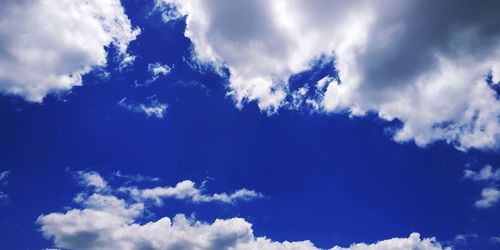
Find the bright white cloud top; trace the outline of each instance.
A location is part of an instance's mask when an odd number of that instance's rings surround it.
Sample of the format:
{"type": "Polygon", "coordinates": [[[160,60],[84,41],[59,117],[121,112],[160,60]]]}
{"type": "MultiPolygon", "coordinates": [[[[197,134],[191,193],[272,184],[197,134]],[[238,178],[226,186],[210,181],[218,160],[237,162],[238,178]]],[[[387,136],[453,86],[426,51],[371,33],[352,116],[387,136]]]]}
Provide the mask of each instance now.
{"type": "Polygon", "coordinates": [[[121,56],[126,59],[131,58],[127,54],[127,46],[140,33],[139,29],[133,28],[119,0],[88,0],[84,1],[66,0],[5,0],[0,2],[0,90],[7,93],[20,95],[33,102],[41,102],[46,94],[69,89],[82,83],[82,75],[86,74],[94,67],[105,66],[107,54],[105,48],[111,45],[116,46],[121,56]]]}
{"type": "Polygon", "coordinates": [[[303,0],[251,1],[156,0],[159,9],[165,10],[170,20],[181,15],[187,17],[186,35],[194,43],[195,53],[198,60],[212,63],[219,67],[226,66],[230,72],[230,94],[240,106],[249,101],[256,101],[262,110],[272,113],[287,103],[286,98],[291,95],[288,84],[289,77],[310,68],[313,61],[324,55],[333,57],[340,81],[329,81],[318,99],[309,101],[317,109],[328,112],[346,112],[359,117],[373,110],[384,120],[399,119],[404,126],[395,133],[394,139],[401,142],[413,141],[421,147],[437,140],[443,140],[463,150],[471,148],[487,149],[498,148],[500,141],[500,101],[485,80],[489,75],[495,85],[500,79],[500,17],[497,12],[500,6],[496,1],[400,1],[392,0],[370,1],[366,0],[340,1],[303,0]],[[174,15],[171,7],[175,7],[179,13],[174,15]]]}
{"type": "MultiPolygon", "coordinates": [[[[37,221],[44,236],[53,240],[54,246],[60,248],[80,250],[89,249],[97,250],[102,249],[188,249],[192,250],[215,249],[242,250],[318,250],[310,241],[282,242],[273,241],[268,238],[255,236],[250,223],[241,218],[217,219],[212,223],[203,222],[180,213],[173,218],[164,217],[155,221],[150,221],[142,224],[138,222],[147,215],[148,204],[129,196],[122,198],[117,196],[123,192],[114,190],[110,186],[109,190],[96,189],[93,181],[79,182],[87,187],[91,187],[93,191],[80,193],[76,196],[75,200],[81,208],[72,208],[63,213],[52,213],[40,216],[37,221]]],[[[421,239],[419,233],[413,233],[407,238],[395,238],[372,244],[354,244],[348,248],[336,247],[331,248],[337,250],[347,249],[358,250],[393,250],[406,249],[439,250],[445,249],[433,238],[427,238],[421,239]]],[[[188,199],[197,202],[219,201],[226,202],[226,200],[198,198],[193,197],[218,197],[217,194],[210,195],[202,194],[201,190],[194,188],[190,181],[182,181],[174,187],[157,187],[161,190],[168,190],[169,197],[183,200],[188,199]]],[[[101,179],[105,181],[97,172],[78,172],[78,176],[85,179],[90,176],[92,180],[101,179]]],[[[122,189],[127,187],[117,187],[122,189]]]]}

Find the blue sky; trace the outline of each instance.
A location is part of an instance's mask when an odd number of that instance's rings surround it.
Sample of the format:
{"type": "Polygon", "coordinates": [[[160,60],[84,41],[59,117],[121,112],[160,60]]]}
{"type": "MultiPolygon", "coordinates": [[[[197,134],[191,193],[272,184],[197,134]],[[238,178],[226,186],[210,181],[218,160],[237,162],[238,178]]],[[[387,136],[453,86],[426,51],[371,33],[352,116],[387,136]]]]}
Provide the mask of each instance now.
{"type": "MultiPolygon", "coordinates": [[[[3,3],[8,22],[20,23],[13,26],[0,25],[0,51],[1,66],[8,70],[0,71],[0,229],[2,249],[265,249],[311,249],[367,243],[358,249],[498,249],[500,245],[499,182],[500,106],[497,83],[500,60],[488,57],[500,51],[500,31],[481,32],[500,20],[489,15],[499,4],[442,3],[445,9],[456,7],[449,19],[429,15],[430,24],[396,15],[378,16],[378,8],[361,3],[336,2],[338,11],[377,17],[385,22],[357,19],[351,23],[333,19],[315,20],[310,13],[329,13],[321,0],[310,4],[306,10],[292,5],[284,7],[292,16],[267,12],[275,7],[260,1],[250,2],[149,1],[111,0],[83,4],[45,0],[45,7],[37,2],[3,3]],[[18,20],[23,14],[47,12],[49,17],[72,8],[79,14],[68,29],[62,19],[50,18],[41,26],[60,27],[61,34],[46,27],[41,33],[24,33],[40,42],[24,43],[21,33],[34,29],[35,17],[18,20]],[[114,22],[92,34],[94,13],[86,17],[84,7],[92,9],[114,22]],[[467,32],[444,36],[431,34],[452,26],[476,34],[479,41],[467,39],[467,32]],[[428,37],[407,50],[411,32],[427,26],[428,37]],[[358,45],[359,41],[380,42],[374,33],[388,36],[390,50],[382,46],[358,45]],[[308,22],[273,27],[278,15],[308,22]],[[471,10],[470,18],[454,16],[468,6],[471,10]],[[173,224],[160,220],[166,217],[173,220],[177,213],[186,215],[173,224]],[[324,35],[320,40],[308,32],[315,29],[324,35]],[[360,27],[354,43],[349,36],[360,27]],[[290,38],[297,32],[305,34],[301,39],[290,38]],[[36,52],[44,53],[44,60],[38,59],[36,52]],[[479,71],[483,81],[474,82],[479,71]],[[388,25],[396,19],[402,26],[388,25]],[[350,25],[346,36],[342,25],[350,25]],[[146,228],[155,222],[159,228],[146,228]],[[99,13],[100,6],[110,11],[99,13]],[[395,54],[386,58],[387,50],[395,54]]],[[[398,6],[410,18],[421,8],[405,1],[398,6]]],[[[394,12],[398,3],[384,2],[394,12]]]]}

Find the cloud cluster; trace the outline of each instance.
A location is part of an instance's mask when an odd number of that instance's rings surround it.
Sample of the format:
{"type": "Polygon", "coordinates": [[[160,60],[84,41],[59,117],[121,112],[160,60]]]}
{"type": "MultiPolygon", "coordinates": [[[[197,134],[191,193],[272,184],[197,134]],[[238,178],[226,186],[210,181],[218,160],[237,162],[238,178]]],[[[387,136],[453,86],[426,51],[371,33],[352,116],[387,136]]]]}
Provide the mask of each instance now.
{"type": "Polygon", "coordinates": [[[500,7],[498,1],[485,1],[475,2],[463,0],[430,1],[392,0],[374,1],[364,0],[342,1],[303,0],[293,1],[280,0],[274,1],[242,1],[220,0],[207,2],[202,0],[156,0],[157,6],[168,15],[167,21],[180,16],[186,16],[187,27],[185,34],[193,42],[196,56],[200,61],[212,63],[219,67],[227,67],[230,72],[230,94],[239,106],[249,101],[256,101],[261,109],[271,113],[288,104],[293,93],[288,84],[289,77],[310,68],[313,62],[324,56],[334,58],[334,66],[338,73],[338,81],[331,81],[325,86],[321,96],[309,101],[316,109],[327,112],[347,112],[353,115],[360,116],[372,111],[387,121],[398,119],[403,123],[403,127],[395,132],[394,139],[398,141],[413,141],[421,147],[437,140],[443,140],[463,150],[471,148],[497,148],[500,142],[500,103],[491,85],[497,85],[500,78],[500,17],[496,12],[500,7]]]}
{"type": "Polygon", "coordinates": [[[46,94],[69,89],[81,84],[82,76],[90,71],[95,67],[104,66],[106,62],[106,48],[112,45],[116,47],[122,57],[130,61],[127,51],[128,44],[140,33],[139,29],[133,28],[119,0],[88,0],[84,1],[64,0],[6,0],[0,2],[0,91],[10,94],[20,95],[29,101],[41,102],[46,94]]]}
{"type": "Polygon", "coordinates": [[[496,169],[494,170],[492,166],[486,165],[477,172],[472,170],[466,169],[464,172],[464,178],[469,179],[476,182],[487,182],[489,186],[484,188],[481,192],[481,198],[475,202],[474,206],[482,209],[491,207],[497,203],[500,199],[500,190],[496,186],[497,182],[500,181],[500,169],[496,169]]]}
{"type": "Polygon", "coordinates": [[[167,110],[168,105],[157,100],[155,96],[151,96],[147,98],[145,103],[135,103],[127,101],[127,98],[122,98],[118,103],[119,106],[124,108],[132,112],[138,113],[142,113],[146,115],[146,117],[154,117],[159,119],[163,118],[167,110]]]}
{"type": "MultiPolygon", "coordinates": [[[[281,242],[274,241],[268,238],[255,236],[250,223],[241,218],[217,219],[212,223],[207,223],[185,215],[179,214],[172,218],[166,217],[141,224],[139,220],[144,220],[148,204],[136,199],[133,195],[121,198],[117,195],[123,193],[109,188],[105,192],[96,188],[92,181],[84,182],[79,183],[92,188],[92,192],[78,194],[75,200],[81,208],[71,208],[67,211],[62,213],[57,212],[39,216],[37,220],[45,237],[54,241],[54,247],[77,250],[92,249],[96,250],[103,249],[185,249],[193,250],[212,249],[245,250],[318,250],[311,241],[281,242]]],[[[406,249],[439,250],[445,249],[433,238],[427,238],[421,239],[419,233],[413,233],[407,238],[395,238],[371,244],[358,243],[346,248],[336,246],[331,249],[338,250],[345,249],[358,250],[393,250],[406,249]]],[[[162,190],[163,194],[168,193],[168,197],[180,199],[186,199],[197,202],[217,201],[218,194],[208,195],[202,194],[200,190],[193,191],[192,182],[181,182],[174,187],[161,187],[157,190],[162,190]]],[[[78,172],[79,179],[97,179],[98,174],[94,172],[78,172]]],[[[223,198],[221,202],[229,202],[223,198]]]]}

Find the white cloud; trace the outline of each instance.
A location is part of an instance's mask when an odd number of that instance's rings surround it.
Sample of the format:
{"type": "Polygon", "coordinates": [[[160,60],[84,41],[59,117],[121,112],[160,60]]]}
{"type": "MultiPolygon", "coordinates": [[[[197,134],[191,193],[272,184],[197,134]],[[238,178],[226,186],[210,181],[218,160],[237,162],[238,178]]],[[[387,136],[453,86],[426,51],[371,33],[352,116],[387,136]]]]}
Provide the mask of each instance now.
{"type": "Polygon", "coordinates": [[[477,208],[488,208],[492,206],[497,203],[500,198],[500,191],[496,187],[492,186],[496,184],[500,179],[500,169],[493,170],[492,166],[486,165],[477,172],[472,170],[466,169],[464,172],[464,178],[477,182],[483,181],[484,182],[489,181],[490,187],[484,188],[481,193],[481,199],[477,200],[474,205],[477,208]]]}
{"type": "Polygon", "coordinates": [[[167,65],[166,64],[162,64],[158,62],[159,63],[150,64],[152,63],[148,64],[148,71],[151,75],[151,79],[147,81],[147,83],[151,83],[157,80],[160,76],[164,76],[169,74],[171,72],[171,68],[167,65]]]}
{"type": "Polygon", "coordinates": [[[64,0],[7,0],[0,2],[0,91],[11,94],[21,95],[27,100],[35,102],[41,102],[47,93],[68,90],[75,86],[81,85],[82,76],[90,71],[95,67],[105,66],[107,54],[105,48],[112,45],[117,47],[121,57],[128,58],[127,53],[128,44],[141,32],[133,28],[119,0],[88,0],[84,1],[64,0]]]}
{"type": "Polygon", "coordinates": [[[486,181],[491,180],[496,181],[500,180],[500,169],[493,170],[492,166],[488,165],[486,165],[481,169],[477,172],[468,169],[464,171],[464,178],[470,179],[474,181],[486,181]]]}
{"type": "Polygon", "coordinates": [[[332,250],[343,250],[341,249],[350,250],[391,250],[412,249],[431,250],[447,249],[451,250],[451,248],[443,248],[440,244],[436,242],[435,238],[427,238],[421,239],[420,234],[416,233],[412,233],[408,238],[394,238],[387,240],[380,241],[374,244],[368,244],[362,243],[354,244],[347,248],[337,247],[332,248],[332,250]]]}
{"type": "Polygon", "coordinates": [[[482,209],[491,207],[497,203],[499,201],[500,197],[500,192],[497,188],[491,187],[487,187],[482,190],[481,195],[481,199],[475,202],[475,207],[482,209]]]}
{"type": "Polygon", "coordinates": [[[129,187],[121,188],[120,191],[129,193],[135,200],[146,200],[151,199],[158,205],[162,205],[162,200],[168,198],[172,198],[188,200],[196,203],[207,202],[214,202],[214,201],[226,203],[234,203],[240,200],[249,200],[264,197],[261,193],[246,189],[240,189],[230,194],[224,193],[217,193],[209,195],[203,193],[203,189],[198,188],[194,182],[189,180],[186,180],[181,182],[177,183],[175,187],[158,187],[146,189],[140,189],[133,187],[129,187]]]}
{"type": "Polygon", "coordinates": [[[163,118],[167,110],[168,106],[167,104],[159,102],[156,98],[155,96],[152,96],[147,98],[147,103],[138,103],[140,104],[133,103],[129,103],[126,98],[121,99],[118,103],[118,105],[130,111],[138,113],[142,113],[146,115],[148,118],[151,117],[155,117],[159,119],[163,118]]]}
{"type": "Polygon", "coordinates": [[[154,12],[161,12],[162,18],[164,22],[168,22],[171,21],[176,20],[182,17],[182,15],[176,10],[175,6],[167,4],[157,4],[156,6],[155,4],[154,12]]]}
{"type": "Polygon", "coordinates": [[[421,146],[440,140],[450,143],[462,150],[473,148],[485,149],[498,147],[500,140],[500,102],[485,80],[489,72],[496,83],[500,78],[500,30],[496,28],[500,25],[500,16],[496,13],[500,3],[459,0],[435,1],[388,0],[382,1],[356,0],[352,1],[286,0],[268,1],[262,0],[245,2],[225,0],[207,2],[202,0],[156,0],[158,6],[169,12],[167,20],[186,15],[187,26],[185,34],[193,43],[198,60],[212,63],[218,67],[227,67],[230,72],[230,94],[239,106],[249,101],[256,101],[261,109],[272,113],[287,103],[286,99],[291,95],[288,86],[288,77],[310,68],[313,61],[323,56],[334,57],[341,84],[333,81],[327,85],[320,99],[307,99],[306,104],[313,106],[319,102],[318,108],[327,112],[348,112],[352,115],[363,115],[369,111],[375,111],[383,120],[401,120],[404,126],[396,132],[394,139],[401,142],[412,141],[421,146]]]}
{"type": "Polygon", "coordinates": [[[127,54],[124,56],[119,64],[119,69],[122,70],[128,67],[132,66],[136,58],[136,56],[127,54]]]}
{"type": "MultiPolygon", "coordinates": [[[[282,242],[274,241],[268,238],[255,236],[250,223],[241,218],[217,219],[212,223],[203,222],[194,218],[179,214],[172,218],[164,217],[158,220],[139,223],[145,219],[146,204],[139,201],[133,201],[130,197],[121,199],[114,195],[97,192],[79,196],[83,198],[76,200],[81,208],[72,208],[62,213],[57,212],[39,216],[36,223],[41,226],[41,231],[46,238],[53,241],[54,247],[79,250],[90,249],[98,250],[103,249],[188,249],[192,250],[213,249],[242,250],[318,250],[311,241],[282,242]]],[[[407,238],[395,238],[378,242],[373,244],[354,244],[347,248],[336,247],[332,249],[373,250],[413,249],[430,250],[436,250],[445,249],[433,238],[427,238],[421,239],[419,233],[413,233],[407,238]]]]}
{"type": "Polygon", "coordinates": [[[107,188],[108,186],[107,182],[96,172],[92,171],[89,172],[79,171],[76,174],[76,176],[79,181],[81,185],[94,188],[97,190],[103,190],[107,188]]]}

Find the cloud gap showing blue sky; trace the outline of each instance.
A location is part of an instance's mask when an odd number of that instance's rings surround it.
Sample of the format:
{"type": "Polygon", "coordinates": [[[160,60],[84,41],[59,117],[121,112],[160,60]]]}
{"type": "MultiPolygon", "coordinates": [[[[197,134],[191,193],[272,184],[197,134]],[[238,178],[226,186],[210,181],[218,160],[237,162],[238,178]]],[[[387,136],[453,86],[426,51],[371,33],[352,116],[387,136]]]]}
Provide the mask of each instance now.
{"type": "Polygon", "coordinates": [[[0,233],[5,236],[0,249],[27,249],[389,249],[495,249],[499,247],[500,159],[498,155],[500,128],[499,72],[500,32],[499,4],[494,1],[373,1],[296,1],[104,0],[100,1],[8,0],[0,3],[0,222],[0,233]]]}

